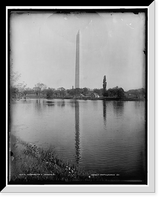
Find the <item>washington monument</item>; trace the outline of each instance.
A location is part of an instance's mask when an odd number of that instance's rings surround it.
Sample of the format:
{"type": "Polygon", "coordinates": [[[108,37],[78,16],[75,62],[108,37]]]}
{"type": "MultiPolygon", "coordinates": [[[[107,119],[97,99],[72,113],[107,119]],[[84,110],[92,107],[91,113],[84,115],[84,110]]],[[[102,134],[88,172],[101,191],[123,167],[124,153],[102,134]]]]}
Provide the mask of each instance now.
{"type": "Polygon", "coordinates": [[[79,63],[80,65],[79,60],[79,52],[80,48],[79,50],[80,41],[80,37],[79,30],[76,36],[76,58],[75,73],[75,88],[79,88],[79,63]]]}

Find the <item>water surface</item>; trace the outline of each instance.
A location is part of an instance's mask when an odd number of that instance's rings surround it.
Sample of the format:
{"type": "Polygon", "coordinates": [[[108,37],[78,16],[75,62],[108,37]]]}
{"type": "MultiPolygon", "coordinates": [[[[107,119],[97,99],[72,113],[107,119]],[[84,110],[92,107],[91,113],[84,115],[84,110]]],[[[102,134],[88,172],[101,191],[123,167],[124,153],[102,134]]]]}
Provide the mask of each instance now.
{"type": "Polygon", "coordinates": [[[91,171],[92,174],[114,174],[132,180],[142,180],[145,178],[146,170],[146,152],[145,113],[145,101],[122,101],[82,100],[67,100],[57,99],[53,100],[41,99],[28,99],[18,101],[12,104],[11,115],[11,133],[23,140],[23,141],[33,143],[42,148],[47,149],[51,148],[58,156],[61,160],[67,161],[78,166],[86,171],[91,171]]]}

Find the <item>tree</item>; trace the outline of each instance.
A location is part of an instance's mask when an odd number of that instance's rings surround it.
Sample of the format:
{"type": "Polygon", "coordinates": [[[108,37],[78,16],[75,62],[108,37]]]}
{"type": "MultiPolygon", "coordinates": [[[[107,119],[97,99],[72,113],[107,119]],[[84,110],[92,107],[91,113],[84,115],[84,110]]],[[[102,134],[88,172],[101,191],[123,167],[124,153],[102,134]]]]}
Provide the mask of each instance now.
{"type": "Polygon", "coordinates": [[[54,91],[50,88],[49,87],[46,91],[46,95],[47,99],[49,99],[53,98],[54,91]]]}
{"type": "Polygon", "coordinates": [[[125,97],[125,93],[123,89],[124,88],[120,88],[117,90],[117,94],[118,98],[124,98],[125,97]]]}
{"type": "Polygon", "coordinates": [[[46,89],[47,88],[45,84],[41,83],[37,83],[34,88],[33,88],[37,96],[40,96],[40,93],[46,89]]]}
{"type": "Polygon", "coordinates": [[[18,96],[19,91],[16,84],[17,80],[19,79],[21,75],[17,72],[15,72],[14,73],[13,68],[11,65],[10,72],[11,72],[10,77],[10,94],[11,100],[16,100],[18,96]]]}
{"type": "Polygon", "coordinates": [[[108,89],[105,95],[105,96],[109,97],[118,98],[124,98],[125,97],[125,93],[123,89],[124,88],[120,88],[116,87],[114,88],[108,89]]]}
{"type": "Polygon", "coordinates": [[[66,92],[65,88],[61,87],[57,89],[58,91],[59,96],[64,97],[66,94],[66,92]]]}
{"type": "Polygon", "coordinates": [[[13,68],[13,66],[11,66],[10,69],[10,85],[11,87],[15,87],[17,80],[20,78],[21,74],[19,74],[19,73],[14,71],[13,68]]]}
{"type": "Polygon", "coordinates": [[[92,91],[100,96],[102,96],[103,92],[103,91],[102,87],[101,89],[94,88],[96,89],[92,89],[94,90],[92,91]]]}
{"type": "Polygon", "coordinates": [[[106,74],[103,79],[103,96],[105,96],[106,92],[106,88],[107,84],[106,79],[106,74]]]}
{"type": "Polygon", "coordinates": [[[23,93],[24,92],[27,85],[28,84],[26,84],[23,82],[24,83],[20,83],[15,86],[18,88],[19,92],[23,93]]]}
{"type": "Polygon", "coordinates": [[[82,91],[83,95],[85,95],[85,96],[89,94],[90,90],[89,88],[84,87],[82,91]]]}
{"type": "Polygon", "coordinates": [[[70,96],[74,96],[75,94],[75,89],[73,87],[72,89],[68,89],[67,92],[70,96]]]}

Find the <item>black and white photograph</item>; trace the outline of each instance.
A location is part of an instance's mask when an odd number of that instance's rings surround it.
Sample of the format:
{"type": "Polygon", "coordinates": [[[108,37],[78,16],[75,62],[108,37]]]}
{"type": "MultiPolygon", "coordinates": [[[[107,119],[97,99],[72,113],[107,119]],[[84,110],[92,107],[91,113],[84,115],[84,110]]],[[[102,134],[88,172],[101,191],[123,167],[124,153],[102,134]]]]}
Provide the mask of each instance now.
{"type": "Polygon", "coordinates": [[[9,98],[8,151],[8,185],[15,185],[97,185],[148,185],[148,109],[147,105],[148,95],[148,14],[147,9],[141,8],[134,9],[130,8],[122,9],[78,9],[36,9],[11,9],[8,13],[8,49],[9,98]]]}

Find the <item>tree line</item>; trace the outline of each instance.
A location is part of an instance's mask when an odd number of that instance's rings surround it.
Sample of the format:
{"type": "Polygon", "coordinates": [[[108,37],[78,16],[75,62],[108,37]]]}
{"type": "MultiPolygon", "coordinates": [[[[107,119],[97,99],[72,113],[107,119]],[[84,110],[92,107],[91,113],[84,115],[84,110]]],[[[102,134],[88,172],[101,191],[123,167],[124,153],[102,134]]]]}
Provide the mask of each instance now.
{"type": "Polygon", "coordinates": [[[63,97],[71,98],[75,96],[82,97],[109,97],[120,98],[124,97],[124,90],[121,88],[116,87],[116,88],[106,90],[106,88],[105,87],[101,88],[97,89],[99,88],[92,89],[84,87],[85,88],[76,88],[66,89],[62,87],[58,88],[57,89],[48,87],[44,84],[42,83],[38,83],[32,88],[26,87],[26,84],[22,83],[12,87],[10,92],[12,97],[18,98],[19,97],[26,97],[32,95],[34,95],[38,97],[44,97],[48,98],[63,97]]]}
{"type": "Polygon", "coordinates": [[[29,95],[34,94],[38,97],[45,97],[50,99],[51,98],[60,97],[64,97],[71,98],[75,96],[82,97],[93,97],[94,93],[95,94],[99,96],[102,96],[102,88],[100,89],[92,89],[84,87],[85,88],[77,88],[65,89],[64,87],[56,88],[58,89],[47,87],[41,83],[39,83],[33,88],[26,88],[23,93],[26,95],[29,95]]]}
{"type": "Polygon", "coordinates": [[[103,79],[103,96],[105,97],[116,98],[120,98],[118,99],[123,98],[125,97],[125,93],[124,89],[120,87],[120,88],[117,86],[113,88],[111,88],[107,90],[106,87],[107,87],[106,74],[103,79]]]}
{"type": "Polygon", "coordinates": [[[101,97],[106,98],[116,98],[120,99],[127,98],[134,98],[143,97],[145,92],[144,89],[136,90],[132,90],[125,92],[123,88],[117,86],[113,88],[106,89],[107,85],[106,76],[103,77],[103,83],[102,88],[97,89],[99,88],[92,89],[84,87],[85,88],[77,88],[65,89],[64,87],[56,88],[58,89],[48,87],[44,84],[42,83],[38,83],[32,88],[27,87],[27,85],[23,82],[24,83],[15,84],[16,80],[21,76],[15,72],[11,77],[10,91],[11,99],[26,98],[27,96],[34,95],[39,98],[42,97],[50,99],[51,98],[71,98],[76,97],[76,96],[80,98],[82,97],[97,98],[101,97]]]}

